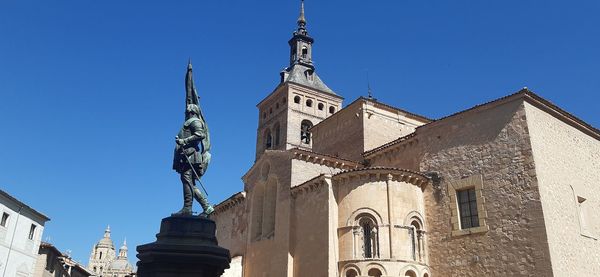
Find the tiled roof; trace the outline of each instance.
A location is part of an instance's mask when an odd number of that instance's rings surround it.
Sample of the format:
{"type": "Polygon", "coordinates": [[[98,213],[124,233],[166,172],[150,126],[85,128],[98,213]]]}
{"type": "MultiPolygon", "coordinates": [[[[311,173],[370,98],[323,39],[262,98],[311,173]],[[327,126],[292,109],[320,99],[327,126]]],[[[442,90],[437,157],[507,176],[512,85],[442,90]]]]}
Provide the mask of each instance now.
{"type": "Polygon", "coordinates": [[[419,129],[427,127],[433,124],[471,111],[483,107],[491,105],[512,99],[521,98],[528,100],[534,104],[544,106],[555,112],[556,115],[561,116],[565,119],[579,125],[583,131],[599,140],[600,138],[600,130],[592,126],[584,121],[569,113],[547,100],[534,93],[527,88],[523,88],[517,92],[491,101],[471,107],[471,108],[448,115],[416,128],[415,132],[403,137],[401,137],[395,140],[363,153],[364,157],[370,156],[380,151],[416,136],[419,129]]]}

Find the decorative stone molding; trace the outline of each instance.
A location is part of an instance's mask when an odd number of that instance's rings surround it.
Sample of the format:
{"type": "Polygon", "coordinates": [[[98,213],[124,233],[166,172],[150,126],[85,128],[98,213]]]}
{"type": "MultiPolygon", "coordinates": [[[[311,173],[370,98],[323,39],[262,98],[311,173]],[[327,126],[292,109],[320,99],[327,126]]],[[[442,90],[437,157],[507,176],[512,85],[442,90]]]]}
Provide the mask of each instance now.
{"type": "Polygon", "coordinates": [[[226,211],[229,209],[238,205],[246,200],[246,193],[244,192],[238,192],[227,199],[218,204],[214,206],[215,210],[215,213],[221,213],[226,211]]]}
{"type": "Polygon", "coordinates": [[[424,175],[420,173],[408,170],[396,168],[378,167],[372,167],[368,168],[363,168],[344,171],[333,175],[333,179],[343,184],[348,181],[358,178],[369,178],[370,182],[377,181],[393,181],[410,183],[419,187],[423,187],[430,183],[430,179],[424,175]]]}
{"type": "Polygon", "coordinates": [[[489,228],[486,223],[487,215],[485,208],[485,198],[482,193],[483,189],[483,179],[482,175],[475,175],[458,180],[448,182],[448,193],[450,201],[451,217],[452,231],[451,233],[452,237],[487,232],[489,228]],[[479,226],[465,229],[461,229],[460,222],[459,205],[457,197],[457,192],[466,189],[470,189],[475,188],[479,226]]]}
{"type": "Polygon", "coordinates": [[[296,148],[291,150],[293,155],[294,159],[302,160],[308,162],[345,170],[349,170],[358,168],[362,166],[359,162],[344,159],[314,152],[296,148]]]}
{"type": "Polygon", "coordinates": [[[327,180],[331,178],[331,175],[323,174],[321,174],[316,177],[305,182],[292,188],[291,191],[291,195],[294,199],[298,196],[303,194],[312,192],[316,190],[323,185],[326,184],[327,180]]]}

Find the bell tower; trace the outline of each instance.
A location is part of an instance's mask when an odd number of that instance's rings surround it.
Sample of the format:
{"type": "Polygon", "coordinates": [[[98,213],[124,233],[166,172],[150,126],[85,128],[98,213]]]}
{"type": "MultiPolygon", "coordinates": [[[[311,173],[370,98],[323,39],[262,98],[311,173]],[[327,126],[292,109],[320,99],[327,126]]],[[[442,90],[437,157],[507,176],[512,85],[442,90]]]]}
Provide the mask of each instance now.
{"type": "Polygon", "coordinates": [[[300,64],[314,69],[312,61],[312,43],[315,41],[308,34],[306,27],[306,21],[304,11],[304,1],[302,0],[301,5],[300,15],[297,21],[298,26],[297,30],[293,33],[293,37],[289,40],[290,50],[290,66],[293,66],[295,64],[300,64]]]}
{"type": "Polygon", "coordinates": [[[301,1],[300,14],[297,20],[297,27],[288,43],[290,47],[290,54],[289,65],[280,74],[280,83],[273,91],[256,106],[259,110],[259,124],[257,129],[256,160],[266,150],[284,150],[298,148],[309,150],[313,147],[310,128],[342,108],[343,98],[339,96],[325,84],[317,74],[312,55],[314,40],[309,34],[307,28],[307,21],[305,16],[304,1],[301,1]]]}

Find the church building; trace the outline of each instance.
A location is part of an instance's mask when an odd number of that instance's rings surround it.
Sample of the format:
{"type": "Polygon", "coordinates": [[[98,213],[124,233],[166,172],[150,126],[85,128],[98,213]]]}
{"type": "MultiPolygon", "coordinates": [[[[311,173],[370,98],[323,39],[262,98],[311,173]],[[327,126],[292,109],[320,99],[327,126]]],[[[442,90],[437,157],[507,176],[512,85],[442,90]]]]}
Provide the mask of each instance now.
{"type": "Polygon", "coordinates": [[[111,235],[110,226],[105,231],[103,238],[99,242],[95,244],[92,250],[88,264],[88,270],[94,273],[94,276],[105,277],[124,277],[133,276],[133,266],[129,263],[127,255],[128,255],[128,248],[125,240],[119,250],[118,254],[116,253],[114,244],[110,236],[111,235]]]}
{"type": "MultiPolygon", "coordinates": [[[[439,119],[432,119],[382,103],[370,97],[360,97],[344,107],[342,97],[324,83],[314,64],[313,43],[302,6],[296,29],[290,41],[289,66],[280,73],[280,84],[258,104],[258,121],[255,162],[243,177],[244,186],[241,191],[216,206],[212,219],[216,220],[219,245],[229,249],[233,259],[231,267],[223,276],[272,277],[327,276],[337,277],[382,276],[430,277],[435,276],[597,276],[600,270],[600,214],[594,211],[600,210],[600,131],[525,88],[515,93],[439,119]]],[[[103,247],[106,256],[115,255],[104,238],[95,248],[103,247]]],[[[99,267],[100,263],[90,259],[90,266],[99,267]]]]}

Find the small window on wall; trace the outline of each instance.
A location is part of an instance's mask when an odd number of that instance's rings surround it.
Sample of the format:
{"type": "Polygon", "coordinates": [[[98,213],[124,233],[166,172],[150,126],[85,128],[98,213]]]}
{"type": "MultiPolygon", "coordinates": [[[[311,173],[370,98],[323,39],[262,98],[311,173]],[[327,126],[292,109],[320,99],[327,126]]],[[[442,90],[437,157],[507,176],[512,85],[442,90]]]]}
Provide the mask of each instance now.
{"type": "Polygon", "coordinates": [[[331,114],[335,113],[335,107],[331,106],[329,108],[329,113],[331,114]]]}
{"type": "Polygon", "coordinates": [[[36,226],[35,224],[32,224],[30,228],[29,235],[28,234],[28,239],[33,240],[34,236],[35,236],[35,232],[36,226]]]}
{"type": "Polygon", "coordinates": [[[451,203],[450,207],[452,218],[452,236],[459,236],[487,232],[490,227],[486,224],[487,218],[487,214],[485,208],[485,200],[483,186],[483,175],[474,175],[469,177],[456,180],[450,180],[447,185],[448,193],[451,203]]]}
{"type": "Polygon", "coordinates": [[[318,110],[322,111],[324,108],[324,104],[323,103],[319,103],[318,106],[318,110]]]}
{"type": "Polygon", "coordinates": [[[457,198],[459,206],[459,212],[461,227],[461,229],[473,228],[474,227],[479,227],[479,220],[477,208],[477,201],[476,197],[475,188],[469,188],[461,191],[457,191],[457,198]]]}
{"type": "Polygon", "coordinates": [[[273,112],[272,106],[270,109],[269,107],[269,114],[272,114],[273,112]]]}
{"type": "Polygon", "coordinates": [[[308,99],[306,102],[306,106],[311,107],[312,107],[312,102],[313,104],[312,100],[308,99]]]}
{"type": "Polygon", "coordinates": [[[7,226],[8,218],[9,218],[9,214],[5,212],[2,215],[2,217],[0,222],[0,226],[5,227],[7,226]]]}
{"type": "Polygon", "coordinates": [[[299,96],[295,96],[294,99],[294,103],[299,104],[301,100],[301,97],[299,96]]]}

